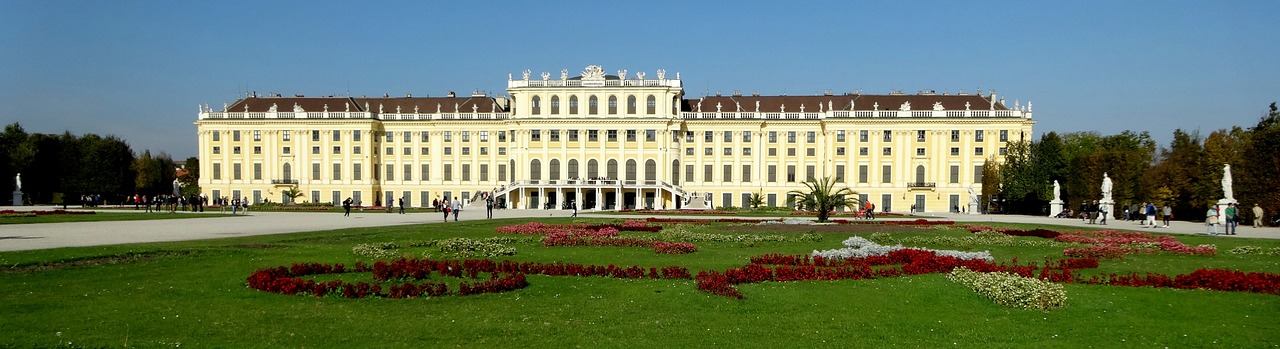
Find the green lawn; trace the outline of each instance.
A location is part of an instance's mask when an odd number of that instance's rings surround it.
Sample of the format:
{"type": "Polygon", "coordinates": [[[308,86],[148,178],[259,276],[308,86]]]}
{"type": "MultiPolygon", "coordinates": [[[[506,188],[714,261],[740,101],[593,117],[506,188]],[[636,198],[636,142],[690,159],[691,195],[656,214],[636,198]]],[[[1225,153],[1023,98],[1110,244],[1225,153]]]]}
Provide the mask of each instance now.
{"type": "MultiPolygon", "coordinates": [[[[117,221],[142,220],[169,219],[202,218],[216,217],[218,215],[198,214],[192,214],[181,212],[171,213],[167,212],[155,213],[132,213],[105,211],[96,211],[96,214],[72,214],[40,215],[33,217],[0,217],[0,224],[24,224],[47,223],[78,222],[117,221]]],[[[230,216],[229,211],[226,216],[230,216]]]]}
{"type": "MultiPolygon", "coordinates": [[[[245,278],[256,269],[300,262],[346,263],[373,260],[352,254],[354,244],[395,241],[406,247],[409,242],[454,237],[492,237],[498,225],[522,223],[528,220],[497,220],[342,230],[213,240],[0,253],[0,347],[117,347],[411,347],[605,347],[745,347],[749,348],[868,347],[1275,347],[1280,337],[1280,296],[1231,292],[1097,286],[1066,284],[1067,307],[1049,312],[1004,308],[937,274],[855,281],[772,282],[737,286],[746,299],[738,300],[699,292],[693,280],[632,280],[529,275],[529,287],[507,293],[410,299],[357,299],[279,295],[246,288],[245,278]]],[[[660,255],[647,248],[599,247],[543,247],[535,243],[512,244],[519,252],[511,260],[652,266],[680,265],[696,271],[741,266],[752,256],[768,253],[796,254],[838,247],[851,233],[825,233],[822,243],[697,243],[699,252],[685,255],[660,255]]],[[[1234,268],[1249,271],[1280,273],[1280,256],[1226,254],[1234,246],[1278,247],[1280,241],[1179,236],[1186,244],[1216,243],[1220,254],[1210,257],[1163,254],[1130,256],[1121,261],[1104,261],[1098,270],[1082,270],[1084,274],[1136,271],[1186,273],[1201,267],[1234,268]]],[[[1059,248],[969,246],[975,250],[990,249],[999,261],[1034,261],[1062,256],[1059,248]]],[[[893,236],[966,235],[961,229],[922,229],[893,236]]],[[[698,232],[739,234],[733,226],[691,227],[698,232]]],[[[402,247],[401,253],[417,257],[431,248],[402,247]]],[[[370,280],[369,274],[348,274],[343,279],[370,280]]],[[[547,219],[547,223],[567,223],[569,219],[547,219]]],[[[956,246],[925,246],[952,250],[956,246]]]]}

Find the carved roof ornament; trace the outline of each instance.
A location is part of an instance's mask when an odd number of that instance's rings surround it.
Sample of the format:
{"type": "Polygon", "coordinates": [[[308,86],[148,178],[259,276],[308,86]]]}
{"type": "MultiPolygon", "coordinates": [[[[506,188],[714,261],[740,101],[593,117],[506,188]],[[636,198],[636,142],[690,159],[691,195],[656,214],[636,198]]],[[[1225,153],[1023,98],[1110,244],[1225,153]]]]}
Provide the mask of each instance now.
{"type": "Polygon", "coordinates": [[[350,112],[350,103],[348,102],[344,102],[345,112],[350,112]]]}
{"type": "Polygon", "coordinates": [[[878,102],[874,102],[873,106],[873,110],[878,111],[878,102]]]}
{"type": "Polygon", "coordinates": [[[548,72],[542,72],[541,74],[542,80],[547,81],[545,80],[549,80],[550,76],[550,73],[548,72]]]}
{"type": "Polygon", "coordinates": [[[645,74],[644,72],[637,72],[636,75],[638,80],[644,80],[645,74]]]}
{"type": "Polygon", "coordinates": [[[456,113],[461,111],[459,103],[455,103],[455,108],[454,112],[456,113]]]}
{"type": "Polygon", "coordinates": [[[583,80],[605,80],[605,73],[600,65],[588,65],[584,70],[581,75],[583,80]]]}
{"type": "Polygon", "coordinates": [[[828,101],[827,110],[830,111],[834,111],[833,104],[834,103],[830,100],[828,101]]]}
{"type": "Polygon", "coordinates": [[[561,74],[561,80],[567,80],[568,78],[568,70],[566,69],[562,69],[561,74]]]}
{"type": "Polygon", "coordinates": [[[721,112],[722,110],[722,106],[720,102],[717,102],[716,109],[717,112],[721,112]]]}
{"type": "Polygon", "coordinates": [[[478,104],[473,104],[472,108],[472,112],[475,113],[477,112],[478,108],[478,104]]]}
{"type": "Polygon", "coordinates": [[[666,79],[665,78],[665,73],[666,73],[664,69],[658,69],[656,73],[657,75],[657,79],[662,80],[666,79]]]}
{"type": "Polygon", "coordinates": [[[364,107],[364,111],[366,111],[370,110],[369,105],[369,104],[366,100],[364,107]]]}
{"type": "Polygon", "coordinates": [[[908,102],[904,102],[900,107],[900,110],[903,111],[910,111],[911,109],[911,105],[909,101],[906,101],[908,102]]]}
{"type": "Polygon", "coordinates": [[[618,70],[618,75],[621,80],[625,80],[628,72],[624,69],[620,70],[618,70]]]}
{"type": "Polygon", "coordinates": [[[323,105],[324,109],[323,107],[324,112],[328,112],[329,111],[329,107],[328,107],[327,103],[323,105]]]}
{"type": "Polygon", "coordinates": [[[295,104],[293,107],[293,111],[296,113],[300,113],[305,112],[305,109],[302,107],[297,103],[295,103],[295,104]]]}
{"type": "Polygon", "coordinates": [[[944,110],[944,108],[941,102],[935,102],[933,105],[933,110],[936,111],[940,111],[944,110]]]}
{"type": "Polygon", "coordinates": [[[735,100],[735,105],[737,113],[742,111],[742,106],[741,108],[740,102],[739,102],[735,100]]]}
{"type": "Polygon", "coordinates": [[[441,112],[441,103],[437,103],[437,112],[435,113],[440,114],[441,112]]]}
{"type": "Polygon", "coordinates": [[[805,112],[805,105],[803,104],[801,104],[799,110],[801,113],[805,112]]]}
{"type": "Polygon", "coordinates": [[[396,113],[399,114],[401,113],[402,109],[403,108],[399,105],[397,105],[396,108],[396,113]]]}
{"type": "Polygon", "coordinates": [[[528,81],[530,77],[531,71],[527,69],[522,72],[523,79],[524,81],[528,81]]]}
{"type": "Polygon", "coordinates": [[[1032,112],[1032,102],[1030,101],[1028,101],[1028,103],[1026,107],[1026,111],[1028,112],[1032,112]]]}
{"type": "Polygon", "coordinates": [[[379,105],[378,112],[381,113],[379,114],[384,113],[384,106],[381,102],[379,105]]]}
{"type": "Polygon", "coordinates": [[[760,101],[758,100],[756,101],[755,102],[755,112],[760,112],[760,101]]]}
{"type": "Polygon", "coordinates": [[[785,104],[781,104],[780,107],[780,112],[785,113],[785,104]]]}
{"type": "Polygon", "coordinates": [[[228,104],[224,102],[223,111],[224,112],[229,112],[229,108],[228,104]]]}
{"type": "Polygon", "coordinates": [[[420,106],[416,105],[414,107],[414,113],[417,114],[419,113],[419,107],[420,106]]]}
{"type": "Polygon", "coordinates": [[[819,113],[825,112],[824,111],[824,105],[822,103],[818,103],[819,109],[819,113]]]}
{"type": "Polygon", "coordinates": [[[676,75],[676,80],[680,80],[681,79],[680,74],[680,72],[677,72],[676,75]]]}
{"type": "Polygon", "coordinates": [[[271,112],[277,112],[278,108],[277,104],[275,103],[273,103],[270,107],[268,111],[271,112]]]}
{"type": "Polygon", "coordinates": [[[970,102],[966,101],[965,105],[965,109],[966,111],[970,110],[971,104],[970,102]]]}
{"type": "Polygon", "coordinates": [[[247,103],[244,106],[244,110],[245,112],[249,112],[249,107],[247,103]]]}

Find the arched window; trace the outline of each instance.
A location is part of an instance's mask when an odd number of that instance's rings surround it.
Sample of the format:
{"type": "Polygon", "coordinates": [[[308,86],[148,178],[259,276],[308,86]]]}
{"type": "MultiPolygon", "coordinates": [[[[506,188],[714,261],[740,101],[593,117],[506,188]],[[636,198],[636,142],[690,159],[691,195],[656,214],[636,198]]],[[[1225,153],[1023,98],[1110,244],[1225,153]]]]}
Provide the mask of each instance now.
{"type": "Polygon", "coordinates": [[[656,114],[656,98],[652,95],[647,96],[646,109],[646,113],[650,115],[656,114]]]}
{"type": "Polygon", "coordinates": [[[577,96],[571,96],[569,99],[569,113],[567,114],[573,115],[577,115],[578,113],[578,100],[577,96]]]}
{"type": "Polygon", "coordinates": [[[598,98],[593,95],[589,97],[589,99],[588,114],[593,115],[597,115],[598,113],[598,98]]]}
{"type": "Polygon", "coordinates": [[[628,97],[627,101],[626,114],[631,115],[637,114],[636,113],[636,105],[637,101],[635,96],[633,95],[628,97]]]}
{"type": "Polygon", "coordinates": [[[282,179],[286,181],[290,181],[292,177],[291,176],[291,165],[288,163],[284,163],[282,167],[282,179]]]}
{"type": "Polygon", "coordinates": [[[633,159],[628,159],[626,163],[626,180],[636,180],[637,172],[637,162],[633,159]]]}
{"type": "Polygon", "coordinates": [[[671,171],[671,180],[673,185],[679,185],[680,179],[679,171],[680,165],[679,160],[673,160],[671,171]]]}
{"type": "Polygon", "coordinates": [[[606,178],[610,180],[618,180],[618,165],[616,159],[609,159],[606,165],[606,178]]]}
{"type": "Polygon", "coordinates": [[[612,95],[610,95],[608,101],[608,114],[612,115],[616,115],[618,110],[617,107],[617,97],[612,95]]]}
{"type": "Polygon", "coordinates": [[[645,164],[645,180],[658,180],[657,176],[656,161],[651,159],[648,159],[645,164]]]}
{"type": "Polygon", "coordinates": [[[568,179],[580,179],[579,174],[579,162],[575,159],[570,159],[568,162],[568,179]]]}
{"type": "Polygon", "coordinates": [[[916,181],[917,183],[921,183],[925,182],[925,167],[922,165],[918,165],[916,168],[916,181]]]}
{"type": "Polygon", "coordinates": [[[529,178],[532,180],[540,180],[541,178],[540,173],[541,169],[541,165],[539,159],[533,159],[530,163],[530,174],[529,178]]]}
{"type": "Polygon", "coordinates": [[[541,101],[540,96],[533,96],[532,99],[531,103],[532,111],[532,115],[540,115],[541,111],[541,101]]]}
{"type": "Polygon", "coordinates": [[[558,96],[552,96],[551,99],[551,104],[550,108],[551,108],[550,114],[553,115],[558,115],[559,113],[560,105],[560,101],[558,96]]]}
{"type": "Polygon", "coordinates": [[[551,159],[549,163],[549,175],[550,173],[549,180],[560,180],[560,161],[557,159],[551,159]]]}
{"type": "Polygon", "coordinates": [[[594,179],[599,177],[598,166],[598,162],[594,159],[589,159],[587,165],[587,179],[594,179]]]}
{"type": "Polygon", "coordinates": [[[516,164],[515,160],[510,160],[509,163],[509,168],[508,170],[511,180],[516,180],[516,164]]]}

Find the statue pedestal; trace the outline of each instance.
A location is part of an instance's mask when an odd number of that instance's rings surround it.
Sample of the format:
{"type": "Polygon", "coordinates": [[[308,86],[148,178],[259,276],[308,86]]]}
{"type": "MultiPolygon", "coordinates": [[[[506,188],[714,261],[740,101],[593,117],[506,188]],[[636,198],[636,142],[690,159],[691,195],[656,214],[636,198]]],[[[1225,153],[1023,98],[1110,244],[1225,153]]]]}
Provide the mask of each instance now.
{"type": "Polygon", "coordinates": [[[1099,215],[1106,214],[1111,216],[1107,218],[1114,217],[1114,201],[1110,199],[1103,199],[1099,201],[1099,215]]]}
{"type": "Polygon", "coordinates": [[[968,214],[980,214],[979,207],[978,203],[970,203],[968,206],[968,214]]]}
{"type": "Polygon", "coordinates": [[[1238,204],[1238,201],[1234,199],[1230,199],[1224,198],[1218,201],[1217,204],[1221,206],[1225,206],[1229,204],[1238,204]]]}
{"type": "Polygon", "coordinates": [[[1048,217],[1054,217],[1058,215],[1063,211],[1063,207],[1064,203],[1062,200],[1058,199],[1059,200],[1054,200],[1050,202],[1051,206],[1050,208],[1048,217]]]}
{"type": "Polygon", "coordinates": [[[24,205],[23,200],[23,193],[19,191],[14,191],[12,194],[12,205],[15,206],[22,206],[24,205]]]}

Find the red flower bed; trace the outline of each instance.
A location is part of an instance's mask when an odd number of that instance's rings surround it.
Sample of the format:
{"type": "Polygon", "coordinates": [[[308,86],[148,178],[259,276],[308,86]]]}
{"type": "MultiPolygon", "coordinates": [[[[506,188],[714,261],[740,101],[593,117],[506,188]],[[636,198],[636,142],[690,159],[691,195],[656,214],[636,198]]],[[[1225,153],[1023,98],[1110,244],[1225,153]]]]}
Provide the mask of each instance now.
{"type": "Polygon", "coordinates": [[[43,215],[73,215],[92,214],[96,214],[96,211],[73,211],[58,209],[56,210],[38,210],[26,211],[4,210],[0,210],[0,215],[25,214],[33,214],[38,216],[43,215]]]}
{"type": "Polygon", "coordinates": [[[577,235],[606,236],[616,236],[619,231],[633,231],[656,232],[661,230],[661,226],[648,226],[645,222],[637,220],[633,221],[628,220],[626,224],[566,224],[560,225],[546,224],[539,222],[531,222],[524,224],[498,227],[494,230],[499,233],[531,235],[548,235],[554,233],[569,233],[577,235]]]}
{"type": "Polygon", "coordinates": [[[719,210],[688,210],[684,209],[676,210],[660,210],[640,209],[638,210],[626,209],[616,211],[620,213],[639,213],[644,214],[667,215],[685,215],[698,214],[721,215],[732,215],[737,214],[734,212],[719,210]]]}
{"type": "Polygon", "coordinates": [[[331,265],[316,263],[296,263],[287,268],[282,266],[257,270],[247,278],[248,286],[253,289],[289,295],[308,293],[320,297],[333,292],[339,292],[346,298],[361,298],[374,296],[389,298],[409,298],[422,296],[465,295],[510,291],[526,287],[528,283],[524,274],[534,274],[558,276],[589,276],[623,278],[684,279],[692,278],[686,268],[676,266],[643,268],[636,266],[626,267],[585,265],[565,263],[548,263],[481,260],[449,260],[407,259],[401,258],[390,263],[379,261],[371,269],[360,263],[356,268],[348,270],[341,264],[331,265]],[[300,278],[309,275],[346,273],[372,271],[374,278],[379,283],[334,281],[320,282],[300,278]],[[438,282],[412,283],[429,277],[433,273],[462,278],[483,279],[481,273],[489,274],[487,280],[461,283],[456,292],[451,292],[448,285],[438,282]],[[384,288],[381,283],[406,280],[384,288]]]}
{"type": "Polygon", "coordinates": [[[1079,258],[1112,259],[1123,259],[1125,254],[1131,253],[1129,249],[1112,246],[1092,246],[1094,247],[1080,248],[1069,248],[1064,250],[1063,253],[1065,256],[1079,258]]]}
{"type": "Polygon", "coordinates": [[[1234,270],[1200,268],[1189,274],[1183,274],[1172,277],[1162,274],[1154,273],[1119,275],[1113,273],[1107,277],[1096,276],[1083,282],[1089,284],[1099,284],[1117,286],[1146,287],[1158,287],[1188,289],[1198,289],[1275,294],[1280,294],[1280,274],[1253,272],[1245,272],[1234,270]]]}
{"type": "Polygon", "coordinates": [[[947,220],[938,220],[932,221],[925,219],[906,220],[898,221],[854,220],[842,219],[834,219],[830,221],[839,224],[874,224],[894,226],[927,226],[948,225],[952,225],[956,222],[947,220]]]}

